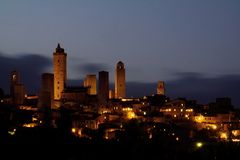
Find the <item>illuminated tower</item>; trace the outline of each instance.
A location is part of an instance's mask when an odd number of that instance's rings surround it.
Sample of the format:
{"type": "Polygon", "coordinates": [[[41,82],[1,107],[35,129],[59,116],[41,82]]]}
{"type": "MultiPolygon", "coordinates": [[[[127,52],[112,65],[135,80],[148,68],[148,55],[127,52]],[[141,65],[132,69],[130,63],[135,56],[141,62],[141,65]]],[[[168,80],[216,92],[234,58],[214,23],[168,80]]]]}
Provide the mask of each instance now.
{"type": "Polygon", "coordinates": [[[126,94],[126,90],[125,77],[125,70],[123,62],[119,61],[116,66],[115,73],[115,98],[125,98],[126,94]]]}
{"type": "Polygon", "coordinates": [[[92,95],[96,95],[97,94],[97,90],[96,86],[97,84],[96,75],[87,75],[84,81],[84,87],[89,87],[88,92],[88,94],[92,95]]]}
{"type": "Polygon", "coordinates": [[[99,101],[102,102],[106,102],[109,96],[109,73],[105,71],[101,71],[100,73],[99,71],[99,75],[98,79],[99,77],[98,89],[98,93],[99,101]]]}
{"type": "Polygon", "coordinates": [[[157,88],[157,94],[160,95],[165,95],[165,91],[164,82],[162,81],[158,81],[157,88]]]}
{"type": "Polygon", "coordinates": [[[60,100],[61,96],[61,92],[63,91],[66,84],[67,73],[66,64],[67,53],[65,53],[63,48],[60,47],[60,45],[59,43],[54,53],[53,54],[53,60],[54,78],[54,100],[60,100]]]}

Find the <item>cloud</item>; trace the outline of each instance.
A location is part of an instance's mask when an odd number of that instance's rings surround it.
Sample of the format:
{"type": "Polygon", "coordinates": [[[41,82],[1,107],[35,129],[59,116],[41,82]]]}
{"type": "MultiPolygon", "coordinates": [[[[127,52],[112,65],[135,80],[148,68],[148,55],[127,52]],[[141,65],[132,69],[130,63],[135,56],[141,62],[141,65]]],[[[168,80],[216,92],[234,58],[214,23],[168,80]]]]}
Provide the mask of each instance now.
{"type": "Polygon", "coordinates": [[[79,72],[86,74],[96,74],[100,71],[105,70],[107,71],[109,68],[107,64],[99,63],[92,63],[88,62],[90,63],[84,63],[78,66],[77,69],[79,72]]]}
{"type": "Polygon", "coordinates": [[[183,74],[181,77],[179,74],[179,78],[175,80],[167,82],[168,93],[174,97],[179,96],[184,96],[195,99],[199,100],[202,102],[206,103],[210,101],[214,101],[216,97],[230,97],[235,105],[240,106],[239,98],[240,92],[240,75],[226,75],[215,77],[194,76],[189,77],[183,74]]]}
{"type": "MultiPolygon", "coordinates": [[[[207,77],[201,74],[195,73],[191,73],[179,72],[176,79],[174,80],[165,81],[166,95],[170,97],[170,98],[185,97],[189,99],[194,99],[201,103],[205,104],[210,102],[214,102],[217,97],[229,97],[232,99],[232,103],[237,107],[240,108],[240,103],[239,99],[240,91],[240,75],[226,75],[215,77],[207,77]]],[[[130,97],[149,95],[156,93],[157,82],[152,83],[127,82],[127,95],[130,97]]]]}
{"type": "Polygon", "coordinates": [[[11,80],[9,76],[11,71],[16,70],[20,72],[20,80],[25,86],[28,92],[33,93],[37,93],[39,89],[41,79],[41,75],[42,73],[47,71],[48,68],[52,65],[52,61],[50,58],[39,55],[40,54],[25,53],[17,54],[19,55],[14,57],[10,56],[5,55],[7,54],[0,53],[0,88],[4,89],[5,93],[9,93],[10,84],[9,80],[11,80]]]}

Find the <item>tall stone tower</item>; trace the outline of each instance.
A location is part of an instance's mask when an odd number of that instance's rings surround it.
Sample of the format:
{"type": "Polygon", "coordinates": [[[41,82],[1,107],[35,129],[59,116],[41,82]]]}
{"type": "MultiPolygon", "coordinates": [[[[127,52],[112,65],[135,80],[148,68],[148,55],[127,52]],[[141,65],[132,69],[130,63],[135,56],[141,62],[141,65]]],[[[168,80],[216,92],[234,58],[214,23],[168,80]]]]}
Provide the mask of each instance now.
{"type": "Polygon", "coordinates": [[[115,73],[115,98],[125,98],[126,96],[126,91],[125,76],[125,70],[123,62],[119,61],[116,66],[115,73]]]}
{"type": "Polygon", "coordinates": [[[61,92],[63,91],[66,84],[67,75],[67,71],[66,67],[67,63],[66,59],[67,57],[67,53],[65,53],[63,48],[60,47],[60,45],[59,43],[54,53],[53,54],[53,61],[54,79],[54,100],[57,101],[61,99],[61,92]]]}
{"type": "Polygon", "coordinates": [[[160,95],[165,95],[165,86],[163,81],[158,81],[157,86],[157,94],[160,95]]]}
{"type": "Polygon", "coordinates": [[[53,105],[53,94],[54,96],[53,92],[54,88],[53,89],[54,85],[54,75],[50,73],[43,73],[41,79],[41,88],[39,100],[39,107],[41,108],[46,107],[51,108],[53,105]]]}
{"type": "Polygon", "coordinates": [[[109,96],[109,73],[106,71],[100,71],[98,76],[99,80],[98,85],[98,95],[99,101],[103,103],[107,101],[109,96]]]}

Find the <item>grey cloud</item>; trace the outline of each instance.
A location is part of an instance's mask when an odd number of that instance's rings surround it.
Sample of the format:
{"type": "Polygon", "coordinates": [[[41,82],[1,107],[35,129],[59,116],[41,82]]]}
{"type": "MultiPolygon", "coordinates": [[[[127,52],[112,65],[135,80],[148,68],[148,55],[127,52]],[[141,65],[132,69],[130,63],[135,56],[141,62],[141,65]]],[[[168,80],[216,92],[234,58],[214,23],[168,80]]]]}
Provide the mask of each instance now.
{"type": "Polygon", "coordinates": [[[9,84],[10,86],[9,79],[9,75],[11,71],[16,70],[20,72],[20,78],[22,83],[26,86],[27,90],[31,93],[37,93],[40,83],[41,74],[46,71],[46,69],[52,65],[52,62],[50,58],[39,55],[40,54],[24,53],[18,54],[18,56],[12,57],[2,53],[0,53],[0,87],[4,89],[5,93],[9,93],[9,84]]]}
{"type": "MultiPolygon", "coordinates": [[[[240,75],[227,75],[216,77],[207,77],[203,75],[196,73],[197,74],[191,73],[192,74],[184,73],[181,74],[179,71],[178,76],[179,77],[174,80],[169,81],[165,81],[166,95],[172,98],[185,97],[190,99],[194,99],[203,104],[215,101],[215,98],[220,97],[230,97],[233,103],[236,107],[240,108],[240,103],[239,99],[240,91],[240,75]]],[[[131,82],[127,82],[127,95],[130,97],[149,95],[156,93],[156,89],[157,83],[147,83],[131,82]]]]}
{"type": "Polygon", "coordinates": [[[104,70],[108,71],[109,67],[107,64],[97,63],[84,63],[80,65],[77,67],[77,71],[78,69],[80,73],[81,72],[85,74],[96,74],[100,71],[104,70]]]}

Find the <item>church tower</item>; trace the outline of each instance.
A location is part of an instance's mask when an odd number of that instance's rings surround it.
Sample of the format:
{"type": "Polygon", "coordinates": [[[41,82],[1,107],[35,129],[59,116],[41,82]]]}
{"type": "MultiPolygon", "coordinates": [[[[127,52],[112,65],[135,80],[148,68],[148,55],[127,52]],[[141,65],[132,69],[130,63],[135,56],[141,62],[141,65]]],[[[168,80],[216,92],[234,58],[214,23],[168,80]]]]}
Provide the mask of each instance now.
{"type": "Polygon", "coordinates": [[[123,62],[119,61],[116,66],[115,73],[115,98],[125,98],[126,96],[126,91],[125,76],[125,70],[123,62]]]}
{"type": "Polygon", "coordinates": [[[67,74],[67,68],[66,70],[67,61],[66,63],[67,53],[65,53],[63,48],[60,47],[60,45],[59,43],[54,53],[53,54],[53,60],[54,84],[54,100],[58,101],[59,100],[61,99],[61,92],[63,91],[66,84],[67,74]]]}

